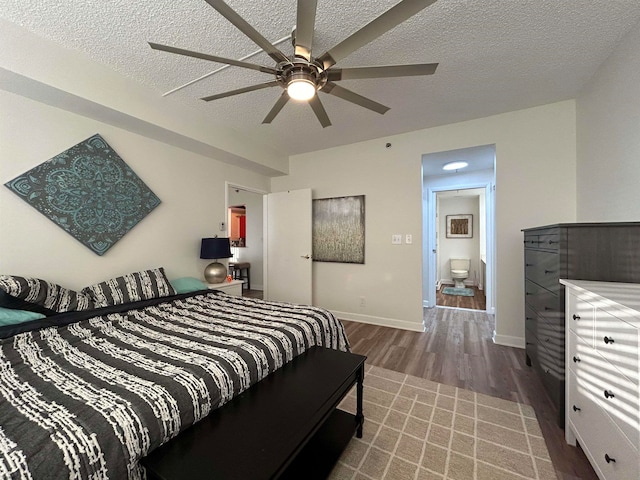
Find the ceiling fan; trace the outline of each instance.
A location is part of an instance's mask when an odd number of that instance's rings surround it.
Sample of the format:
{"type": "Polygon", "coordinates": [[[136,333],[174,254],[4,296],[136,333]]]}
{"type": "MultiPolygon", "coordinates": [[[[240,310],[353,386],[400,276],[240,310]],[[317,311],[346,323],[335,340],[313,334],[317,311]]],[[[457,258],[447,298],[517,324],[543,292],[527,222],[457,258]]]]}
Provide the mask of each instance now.
{"type": "Polygon", "coordinates": [[[289,100],[308,101],[323,128],[332,124],[316,92],[327,93],[381,114],[386,113],[390,108],[335,84],[339,80],[428,75],[434,74],[438,63],[344,68],[333,68],[337,62],[398,25],[436,1],[432,0],[403,0],[328,51],[317,57],[312,55],[312,50],[317,0],[297,0],[297,23],[292,35],[294,51],[290,58],[265,38],[222,0],[204,0],[268,54],[276,63],[274,68],[149,42],[150,48],[172,53],[250,69],[273,75],[275,80],[205,97],[201,100],[210,101],[271,87],[282,87],[284,91],[262,123],[271,123],[289,100]]]}

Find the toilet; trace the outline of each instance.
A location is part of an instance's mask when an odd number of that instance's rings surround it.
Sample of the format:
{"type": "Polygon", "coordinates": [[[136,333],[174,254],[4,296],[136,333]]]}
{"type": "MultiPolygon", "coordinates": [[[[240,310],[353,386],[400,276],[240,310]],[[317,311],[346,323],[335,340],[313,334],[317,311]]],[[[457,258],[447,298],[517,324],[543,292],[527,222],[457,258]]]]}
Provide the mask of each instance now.
{"type": "Polygon", "coordinates": [[[470,264],[470,259],[450,259],[451,276],[455,283],[455,288],[465,288],[464,280],[468,278],[469,274],[470,264]]]}

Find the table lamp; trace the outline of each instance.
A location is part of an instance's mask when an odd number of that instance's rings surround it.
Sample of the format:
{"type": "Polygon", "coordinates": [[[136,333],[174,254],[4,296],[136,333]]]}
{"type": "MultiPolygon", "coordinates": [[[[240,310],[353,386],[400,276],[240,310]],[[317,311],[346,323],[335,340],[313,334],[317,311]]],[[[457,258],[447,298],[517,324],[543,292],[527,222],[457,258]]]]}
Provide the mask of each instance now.
{"type": "MultiPolygon", "coordinates": [[[[232,257],[230,246],[229,238],[219,237],[202,239],[200,256],[201,259],[213,259],[217,260],[223,258],[227,258],[232,257]]],[[[204,271],[205,280],[209,283],[222,283],[228,275],[227,268],[224,264],[215,261],[207,266],[204,271]]]]}

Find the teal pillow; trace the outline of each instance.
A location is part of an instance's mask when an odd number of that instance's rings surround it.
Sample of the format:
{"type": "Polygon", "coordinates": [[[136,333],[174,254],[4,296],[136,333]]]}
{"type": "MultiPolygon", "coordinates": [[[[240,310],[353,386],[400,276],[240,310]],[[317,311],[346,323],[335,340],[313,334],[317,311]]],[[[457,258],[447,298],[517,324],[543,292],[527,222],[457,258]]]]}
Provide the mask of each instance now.
{"type": "Polygon", "coordinates": [[[35,312],[22,310],[18,310],[5,308],[0,307],[0,326],[12,325],[27,322],[33,320],[39,319],[46,318],[46,316],[42,314],[35,312]]]}
{"type": "Polygon", "coordinates": [[[183,277],[169,281],[178,294],[182,293],[186,293],[203,290],[207,290],[207,285],[201,281],[193,277],[183,277]]]}

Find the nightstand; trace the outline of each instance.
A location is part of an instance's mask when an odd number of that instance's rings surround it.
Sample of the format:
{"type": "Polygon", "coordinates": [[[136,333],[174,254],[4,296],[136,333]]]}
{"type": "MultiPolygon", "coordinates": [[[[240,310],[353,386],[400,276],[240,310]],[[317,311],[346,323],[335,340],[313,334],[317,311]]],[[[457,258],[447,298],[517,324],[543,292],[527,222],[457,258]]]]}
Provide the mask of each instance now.
{"type": "Polygon", "coordinates": [[[221,283],[213,284],[207,284],[207,288],[222,291],[230,295],[238,296],[242,296],[242,287],[243,281],[239,280],[232,280],[231,282],[225,281],[221,283]]]}

